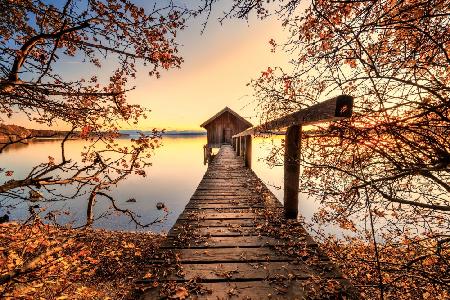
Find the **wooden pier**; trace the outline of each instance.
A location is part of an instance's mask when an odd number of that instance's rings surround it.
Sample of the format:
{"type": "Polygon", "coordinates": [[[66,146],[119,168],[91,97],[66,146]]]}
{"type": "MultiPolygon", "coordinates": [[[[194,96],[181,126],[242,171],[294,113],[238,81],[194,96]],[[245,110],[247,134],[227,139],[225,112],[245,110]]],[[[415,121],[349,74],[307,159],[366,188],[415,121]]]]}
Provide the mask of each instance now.
{"type": "Polygon", "coordinates": [[[223,145],[217,155],[209,166],[197,189],[168,235],[167,239],[162,246],[160,256],[149,264],[149,271],[140,282],[157,286],[145,292],[142,299],[159,299],[163,293],[169,294],[177,291],[183,296],[187,290],[191,299],[279,299],[338,298],[343,297],[352,298],[352,290],[336,268],[322,252],[314,241],[298,222],[284,219],[282,205],[253,172],[245,166],[243,158],[237,156],[231,145],[223,145]]]}
{"type": "MultiPolygon", "coordinates": [[[[167,297],[171,299],[274,299],[357,299],[354,288],[345,279],[303,227],[301,222],[297,221],[300,165],[300,150],[303,125],[340,120],[352,116],[353,100],[352,96],[342,95],[249,129],[250,124],[227,107],[202,125],[208,129],[208,143],[222,143],[219,153],[209,162],[207,171],[183,212],[169,233],[156,259],[149,263],[148,271],[140,282],[149,288],[144,294],[142,299],[156,299],[167,297]],[[251,169],[252,161],[252,135],[285,129],[284,184],[283,206],[251,169]],[[236,128],[245,129],[236,133],[236,128]]],[[[205,153],[210,153],[210,147],[205,147],[205,153]]]]}

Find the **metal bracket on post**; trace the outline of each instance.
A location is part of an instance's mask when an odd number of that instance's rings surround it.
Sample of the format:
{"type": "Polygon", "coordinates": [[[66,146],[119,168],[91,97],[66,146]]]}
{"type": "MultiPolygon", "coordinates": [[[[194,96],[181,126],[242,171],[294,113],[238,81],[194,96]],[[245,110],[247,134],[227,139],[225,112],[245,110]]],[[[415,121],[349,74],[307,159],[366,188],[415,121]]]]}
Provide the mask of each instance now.
{"type": "Polygon", "coordinates": [[[301,125],[294,125],[289,127],[288,126],[285,136],[285,144],[284,167],[284,209],[285,217],[289,219],[296,219],[298,214],[299,179],[300,171],[300,157],[301,135],[301,125]]]}

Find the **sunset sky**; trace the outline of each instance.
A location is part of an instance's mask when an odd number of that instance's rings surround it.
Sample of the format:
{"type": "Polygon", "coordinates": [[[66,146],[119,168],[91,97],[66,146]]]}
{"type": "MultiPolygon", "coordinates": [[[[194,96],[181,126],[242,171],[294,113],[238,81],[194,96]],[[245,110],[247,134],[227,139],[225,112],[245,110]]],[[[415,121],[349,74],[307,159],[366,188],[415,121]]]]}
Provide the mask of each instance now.
{"type": "MultiPolygon", "coordinates": [[[[137,86],[134,91],[129,92],[128,99],[131,103],[137,103],[152,110],[148,119],[142,121],[137,129],[146,130],[154,128],[172,130],[201,130],[199,125],[226,106],[230,107],[253,123],[257,123],[254,101],[251,88],[245,85],[253,78],[257,78],[267,67],[286,65],[289,58],[281,52],[271,53],[269,39],[281,40],[286,34],[279,20],[271,18],[261,21],[254,16],[249,21],[233,19],[225,21],[221,26],[217,18],[223,14],[227,0],[216,5],[207,25],[205,32],[201,34],[202,25],[206,16],[188,20],[186,29],[178,34],[179,50],[184,62],[180,69],[163,70],[161,79],[148,76],[149,68],[140,67],[136,80],[130,82],[130,86],[137,86]]],[[[56,62],[53,68],[63,74],[66,79],[89,78],[93,73],[106,80],[111,74],[115,65],[110,62],[104,62],[102,68],[98,69],[82,61],[82,57],[65,57],[56,62]]],[[[44,128],[47,126],[31,123],[21,114],[14,116],[10,122],[29,128],[44,128]]],[[[150,1],[133,1],[143,7],[151,8],[150,1]]],[[[136,125],[124,124],[122,129],[135,129],[136,125]]],[[[65,129],[66,125],[59,122],[55,127],[65,129]]],[[[192,1],[183,1],[192,5],[192,1]]]]}
{"type": "Polygon", "coordinates": [[[274,18],[262,21],[254,19],[248,22],[241,20],[233,20],[227,21],[221,26],[217,19],[223,8],[216,6],[215,11],[216,15],[211,17],[203,35],[200,34],[204,16],[190,21],[186,30],[180,34],[180,52],[185,61],[180,70],[171,70],[163,73],[161,79],[149,78],[144,71],[138,77],[136,81],[136,90],[129,95],[131,101],[148,107],[153,110],[149,118],[140,125],[140,129],[149,129],[153,127],[171,129],[189,129],[198,130],[200,124],[226,106],[230,107],[252,122],[256,122],[251,88],[245,86],[251,79],[259,76],[261,72],[269,66],[286,64],[288,58],[280,53],[271,53],[269,43],[270,38],[281,38],[284,34],[279,21],[274,18]]]}

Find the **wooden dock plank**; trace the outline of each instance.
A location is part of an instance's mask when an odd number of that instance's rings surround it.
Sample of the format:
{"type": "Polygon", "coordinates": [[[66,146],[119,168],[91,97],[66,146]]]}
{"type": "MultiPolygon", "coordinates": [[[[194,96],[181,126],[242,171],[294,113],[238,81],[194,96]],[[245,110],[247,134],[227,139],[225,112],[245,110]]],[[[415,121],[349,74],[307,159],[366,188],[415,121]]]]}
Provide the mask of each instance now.
{"type": "MultiPolygon", "coordinates": [[[[202,294],[195,295],[193,299],[291,299],[293,300],[298,299],[306,299],[304,289],[299,288],[302,284],[297,284],[294,282],[289,282],[289,286],[278,285],[269,281],[259,281],[239,282],[225,282],[203,283],[201,285],[206,292],[202,294]]],[[[146,294],[143,298],[143,300],[159,299],[159,295],[157,291],[152,291],[154,292],[146,294]]]]}
{"type": "MultiPolygon", "coordinates": [[[[254,227],[258,225],[255,219],[230,219],[224,220],[226,219],[214,219],[212,220],[203,220],[200,222],[194,224],[195,226],[200,227],[227,227],[250,226],[254,227]]],[[[179,219],[176,224],[184,225],[189,224],[193,224],[192,220],[186,219],[179,219]]]]}
{"type": "MultiPolygon", "coordinates": [[[[218,282],[226,280],[229,281],[249,281],[286,278],[290,278],[290,280],[308,279],[314,276],[322,276],[326,278],[342,278],[339,270],[335,268],[331,269],[326,269],[326,273],[323,272],[323,264],[316,264],[316,266],[312,266],[301,264],[294,264],[291,262],[263,262],[249,263],[249,262],[208,264],[198,263],[194,263],[181,264],[181,271],[171,272],[168,275],[167,280],[182,282],[186,280],[193,280],[197,278],[202,278],[202,282],[218,282]]],[[[149,266],[150,269],[160,267],[157,265],[149,266]]]]}
{"type": "Polygon", "coordinates": [[[180,220],[187,219],[201,219],[205,220],[212,219],[216,220],[237,219],[256,219],[260,217],[252,212],[219,212],[211,211],[213,212],[202,210],[196,210],[194,211],[186,211],[182,213],[179,217],[180,220]]]}
{"type": "Polygon", "coordinates": [[[190,242],[181,241],[173,237],[168,239],[167,243],[163,246],[170,248],[171,247],[177,247],[181,246],[189,248],[219,248],[242,247],[263,247],[268,245],[273,246],[279,245],[280,246],[285,244],[285,242],[271,237],[261,236],[235,236],[219,237],[215,237],[199,236],[203,238],[190,242]]]}
{"type": "Polygon", "coordinates": [[[181,263],[212,263],[235,262],[255,262],[278,261],[292,261],[292,258],[277,253],[271,249],[264,247],[259,247],[257,248],[226,248],[204,249],[191,249],[187,248],[181,249],[174,249],[174,253],[176,253],[181,263]]]}
{"type": "MultiPolygon", "coordinates": [[[[215,227],[196,227],[192,231],[192,235],[209,236],[251,236],[257,234],[257,230],[253,227],[245,226],[231,226],[227,227],[221,226],[215,227]]],[[[177,226],[174,226],[168,235],[170,237],[179,234],[181,228],[177,226]]]]}
{"type": "Polygon", "coordinates": [[[227,280],[230,281],[243,280],[241,281],[273,279],[282,276],[290,277],[292,279],[306,279],[315,274],[307,267],[303,265],[293,264],[289,262],[265,262],[253,263],[242,262],[238,263],[201,264],[182,264],[183,276],[181,277],[176,274],[172,273],[169,275],[168,279],[177,281],[184,280],[191,280],[197,278],[202,278],[203,282],[210,282],[227,280]],[[183,271],[188,269],[188,272],[183,271]]]}
{"type": "Polygon", "coordinates": [[[244,202],[234,203],[229,201],[217,203],[206,202],[190,201],[188,205],[186,205],[186,210],[189,209],[225,209],[225,208],[233,210],[243,209],[250,208],[264,208],[264,206],[262,205],[252,205],[254,204],[248,202],[244,202]]]}

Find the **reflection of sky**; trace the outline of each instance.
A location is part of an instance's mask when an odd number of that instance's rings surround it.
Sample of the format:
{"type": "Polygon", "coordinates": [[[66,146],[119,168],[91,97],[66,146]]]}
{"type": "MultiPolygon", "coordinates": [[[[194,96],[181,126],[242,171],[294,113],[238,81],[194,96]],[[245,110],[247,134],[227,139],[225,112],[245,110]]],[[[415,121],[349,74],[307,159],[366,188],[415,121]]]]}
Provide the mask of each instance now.
{"type": "MultiPolygon", "coordinates": [[[[140,104],[152,110],[150,117],[138,126],[142,129],[150,129],[154,127],[170,129],[199,129],[199,124],[227,105],[249,119],[255,115],[250,88],[246,86],[250,79],[257,77],[269,66],[286,64],[288,58],[279,53],[271,54],[268,42],[271,38],[280,39],[283,33],[278,21],[274,18],[262,21],[253,18],[247,22],[243,20],[228,20],[221,26],[217,19],[226,9],[227,1],[220,1],[216,5],[203,35],[200,34],[205,16],[187,21],[188,28],[179,34],[180,54],[185,58],[181,68],[162,72],[162,79],[150,78],[147,74],[149,70],[139,66],[137,79],[129,82],[137,88],[128,94],[130,102],[140,104]]],[[[74,79],[96,75],[101,79],[108,79],[114,66],[114,58],[109,58],[100,71],[94,67],[82,62],[82,57],[65,57],[61,54],[61,59],[55,66],[55,70],[63,73],[65,78],[74,79]]],[[[21,114],[6,123],[15,123],[28,127],[43,127],[38,125],[28,123],[21,114]]],[[[154,2],[141,0],[134,2],[150,9],[154,2]]],[[[124,125],[124,129],[129,129],[133,125],[124,125]]],[[[193,6],[192,1],[184,1],[193,6]]],[[[165,4],[164,0],[156,3],[165,4]]]]}
{"type": "MultiPolygon", "coordinates": [[[[166,222],[150,227],[155,231],[167,231],[174,223],[194,192],[207,168],[203,164],[203,146],[207,140],[205,136],[190,137],[178,136],[167,136],[163,138],[163,147],[156,150],[155,154],[152,159],[152,165],[147,171],[147,177],[143,177],[132,175],[108,192],[116,198],[119,207],[129,208],[141,215],[143,223],[151,221],[162,214],[156,208],[156,202],[163,202],[168,208],[170,213],[166,222]],[[131,198],[135,198],[137,203],[129,203],[125,201],[131,198]]],[[[58,162],[60,147],[60,141],[54,140],[30,143],[26,146],[12,148],[0,155],[0,165],[7,170],[14,170],[14,178],[23,178],[28,173],[32,166],[48,161],[48,156],[54,156],[58,162]]],[[[276,187],[282,187],[283,181],[283,166],[268,167],[264,160],[271,149],[272,139],[255,138],[253,144],[253,170],[266,184],[273,193],[282,201],[283,197],[283,190],[276,187]]],[[[85,224],[86,216],[86,197],[73,200],[39,205],[47,207],[47,211],[61,209],[70,211],[70,216],[62,215],[58,219],[61,223],[73,221],[75,225],[85,224]]],[[[122,230],[135,230],[134,226],[128,223],[129,219],[123,216],[114,216],[102,219],[93,224],[97,227],[122,230]]],[[[299,214],[309,219],[316,210],[317,206],[313,199],[301,194],[299,202],[299,214]]],[[[78,158],[85,142],[78,140],[67,141],[67,158],[78,158]]],[[[33,203],[23,203],[18,210],[10,210],[12,219],[24,219],[28,217],[28,205],[33,203]]],[[[107,200],[99,198],[95,206],[95,212],[96,216],[108,210],[110,204],[107,200]]],[[[274,145],[280,145],[282,137],[276,137],[272,140],[274,145]]],[[[0,206],[0,216],[7,212],[7,208],[0,206]]],[[[1,173],[0,184],[7,179],[1,173]]],[[[118,142],[125,145],[128,140],[122,139],[118,142]]],[[[61,190],[68,188],[63,186],[61,190]]]]}
{"type": "MultiPolygon", "coordinates": [[[[166,230],[171,227],[198,185],[206,169],[203,163],[203,146],[205,142],[205,136],[197,137],[163,137],[163,147],[156,150],[154,156],[151,160],[152,166],[147,169],[147,177],[131,175],[124,181],[118,184],[117,188],[113,187],[109,193],[117,199],[117,206],[125,208],[129,208],[142,216],[142,223],[149,222],[160,216],[161,212],[156,209],[156,202],[164,202],[170,211],[169,218],[164,224],[152,227],[153,231],[166,230]],[[131,198],[135,198],[137,203],[129,203],[125,201],[131,198]]],[[[27,146],[14,148],[0,155],[0,165],[7,170],[14,170],[14,178],[23,178],[31,170],[32,166],[48,161],[48,155],[53,156],[58,163],[60,148],[60,141],[53,140],[32,143],[27,146]]],[[[61,223],[73,221],[78,225],[84,224],[86,217],[86,196],[73,200],[61,202],[53,202],[45,204],[40,203],[41,207],[47,207],[47,211],[61,209],[71,211],[71,216],[62,215],[59,220],[61,223]]],[[[133,230],[134,226],[128,223],[129,219],[123,216],[115,216],[100,220],[94,224],[99,227],[114,229],[133,230]]],[[[85,143],[80,140],[71,140],[67,142],[66,153],[67,158],[77,159],[85,143]]],[[[33,203],[23,203],[18,210],[10,210],[13,219],[25,219],[28,215],[28,205],[33,203]]],[[[110,204],[107,200],[99,197],[94,210],[97,216],[107,210],[110,204]]],[[[7,208],[0,206],[0,216],[7,212],[7,208]]],[[[2,172],[0,176],[0,184],[7,179],[2,172]]],[[[127,144],[128,140],[120,139],[119,144],[127,144]]],[[[68,186],[61,186],[60,190],[68,190],[68,186]]],[[[8,203],[13,204],[10,199],[8,203]]],[[[1,204],[5,205],[4,200],[1,204]]]]}

